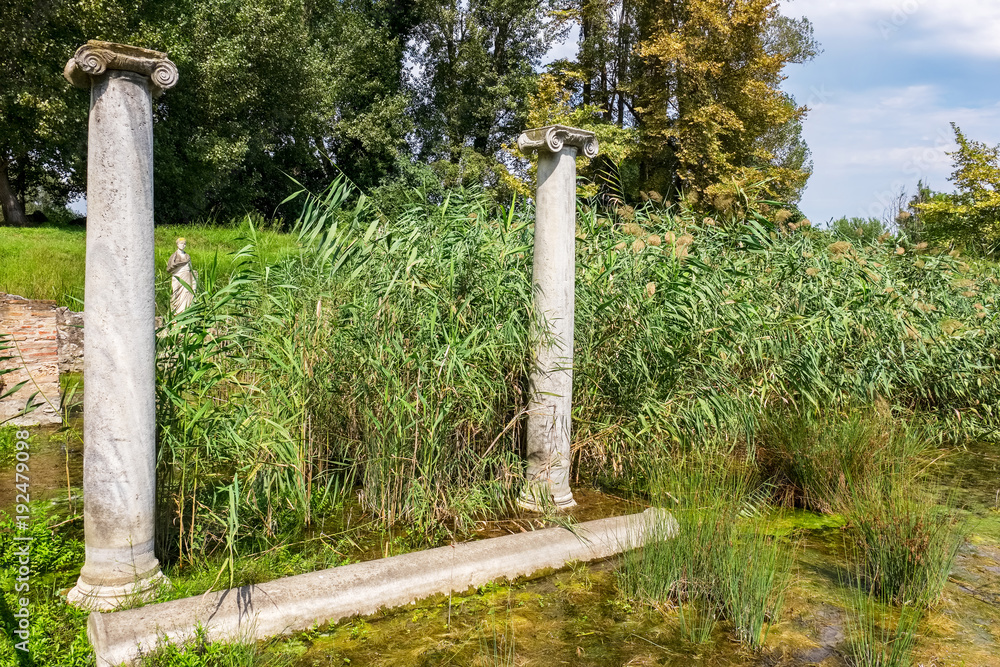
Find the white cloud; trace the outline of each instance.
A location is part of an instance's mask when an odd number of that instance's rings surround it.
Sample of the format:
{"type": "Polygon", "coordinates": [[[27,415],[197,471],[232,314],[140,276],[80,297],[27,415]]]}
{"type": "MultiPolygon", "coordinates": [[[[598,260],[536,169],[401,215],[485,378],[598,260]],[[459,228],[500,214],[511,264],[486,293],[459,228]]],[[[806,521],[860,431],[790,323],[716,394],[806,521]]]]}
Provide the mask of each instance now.
{"type": "Polygon", "coordinates": [[[786,89],[811,108],[804,125],[804,135],[813,152],[815,170],[802,201],[803,210],[820,220],[846,215],[881,216],[901,188],[913,191],[918,180],[926,181],[936,190],[951,191],[952,158],[946,154],[955,148],[951,122],[956,122],[969,137],[987,143],[1000,143],[1000,86],[990,74],[1000,58],[1000,2],[995,0],[783,0],[782,11],[787,15],[809,17],[825,52],[812,63],[790,69],[786,89]]]}
{"type": "Polygon", "coordinates": [[[913,192],[918,181],[922,180],[937,190],[950,191],[948,179],[953,167],[949,152],[956,148],[950,122],[956,122],[968,136],[989,143],[1000,142],[1000,105],[972,108],[951,105],[946,91],[937,85],[919,84],[857,91],[831,91],[825,104],[813,108],[804,126],[804,135],[813,152],[815,169],[802,205],[807,214],[822,220],[847,215],[880,217],[901,188],[913,192]]]}
{"type": "Polygon", "coordinates": [[[1000,41],[996,36],[1000,30],[1000,4],[994,0],[784,0],[783,12],[790,16],[808,16],[821,36],[844,36],[851,40],[867,40],[876,35],[889,45],[914,53],[948,53],[963,54],[985,59],[1000,59],[1000,41]]]}

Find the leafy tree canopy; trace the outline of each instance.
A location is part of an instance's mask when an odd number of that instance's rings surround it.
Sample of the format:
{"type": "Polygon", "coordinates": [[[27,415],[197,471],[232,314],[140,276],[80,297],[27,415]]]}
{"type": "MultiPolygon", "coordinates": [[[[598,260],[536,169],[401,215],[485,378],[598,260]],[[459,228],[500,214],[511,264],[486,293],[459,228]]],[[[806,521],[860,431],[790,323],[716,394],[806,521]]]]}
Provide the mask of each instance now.
{"type": "Polygon", "coordinates": [[[67,58],[80,40],[81,28],[77,21],[74,4],[64,0],[0,0],[0,102],[0,199],[4,219],[8,224],[25,225],[24,205],[41,190],[60,202],[81,191],[83,184],[84,125],[86,116],[87,100],[69,89],[61,74],[67,58]]]}
{"type": "Polygon", "coordinates": [[[61,201],[84,190],[87,95],[72,89],[60,78],[65,61],[87,38],[129,43],[166,51],[180,69],[180,84],[155,102],[156,216],[161,223],[254,211],[272,215],[297,181],[316,189],[341,173],[365,190],[425,179],[429,173],[443,185],[471,183],[525,191],[526,162],[511,146],[524,127],[560,121],[594,130],[603,144],[602,156],[584,172],[601,183],[616,181],[615,197],[635,198],[646,189],[723,201],[752,182],[762,193],[794,200],[810,172],[809,154],[800,132],[805,110],[779,89],[786,64],[806,61],[817,53],[810,23],[781,16],[775,0],[163,0],[3,0],[0,112],[0,200],[6,220],[20,224],[28,201],[61,201]],[[581,38],[577,58],[556,63],[539,76],[541,57],[576,24],[581,38]]]}
{"type": "Polygon", "coordinates": [[[929,240],[958,243],[980,253],[993,254],[1000,252],[1000,146],[991,146],[968,138],[956,124],[951,123],[959,149],[949,153],[954,162],[954,171],[949,179],[957,186],[954,194],[940,194],[924,193],[922,187],[920,199],[914,203],[922,228],[922,232],[929,240]]]}
{"type": "Polygon", "coordinates": [[[613,174],[611,188],[635,196],[647,189],[677,198],[684,194],[711,206],[736,200],[749,187],[757,194],[796,202],[812,169],[809,151],[801,136],[801,122],[807,110],[780,89],[785,65],[809,61],[818,51],[809,20],[781,16],[777,0],[642,0],[632,3],[609,0],[574,0],[563,6],[559,20],[580,25],[580,49],[576,61],[555,63],[542,79],[541,91],[550,91],[534,98],[530,117],[575,121],[605,136],[606,150],[594,170],[613,174]],[[566,93],[552,94],[551,85],[562,85],[566,93]]]}

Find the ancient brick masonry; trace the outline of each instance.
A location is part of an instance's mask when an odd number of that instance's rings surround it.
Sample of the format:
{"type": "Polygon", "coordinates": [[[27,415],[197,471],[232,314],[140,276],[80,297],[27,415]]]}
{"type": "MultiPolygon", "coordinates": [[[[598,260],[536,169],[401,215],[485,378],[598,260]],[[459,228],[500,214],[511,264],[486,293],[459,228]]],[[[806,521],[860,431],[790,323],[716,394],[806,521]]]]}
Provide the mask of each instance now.
{"type": "Polygon", "coordinates": [[[7,422],[20,425],[35,424],[50,424],[59,422],[59,372],[58,327],[54,301],[37,301],[2,295],[0,299],[0,332],[11,336],[4,341],[9,347],[2,355],[8,358],[0,362],[0,368],[15,370],[0,377],[0,383],[4,388],[3,392],[23,381],[28,381],[18,392],[0,402],[0,420],[6,420],[24,410],[29,401],[40,406],[30,413],[7,422]]]}
{"type": "Polygon", "coordinates": [[[23,381],[28,381],[20,390],[0,402],[0,422],[19,425],[55,424],[60,422],[60,373],[82,371],[83,347],[82,314],[58,307],[54,301],[25,299],[21,297],[0,293],[0,335],[5,335],[4,342],[8,347],[0,356],[10,358],[0,361],[0,369],[14,369],[9,373],[0,376],[0,393],[4,393],[10,388],[23,381]],[[13,417],[24,410],[29,401],[39,407],[24,416],[13,417]]]}

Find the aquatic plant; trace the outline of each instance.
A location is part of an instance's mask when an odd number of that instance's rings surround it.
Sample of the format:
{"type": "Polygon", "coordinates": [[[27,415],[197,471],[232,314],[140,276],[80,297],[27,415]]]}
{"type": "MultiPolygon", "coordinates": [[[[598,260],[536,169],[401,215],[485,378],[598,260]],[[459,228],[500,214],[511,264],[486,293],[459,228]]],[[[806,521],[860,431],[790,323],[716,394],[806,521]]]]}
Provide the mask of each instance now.
{"type": "Polygon", "coordinates": [[[510,609],[508,606],[508,615],[500,626],[495,615],[490,615],[488,622],[481,623],[481,628],[484,632],[480,637],[480,650],[478,656],[475,655],[474,664],[481,664],[491,667],[514,667],[516,663],[517,652],[516,647],[516,633],[510,617],[510,609]]]}
{"type": "Polygon", "coordinates": [[[906,603],[896,608],[888,604],[863,584],[863,573],[858,571],[855,583],[848,586],[848,660],[852,667],[910,667],[912,653],[917,640],[919,627],[924,615],[924,608],[920,604],[906,603]]]}
{"type": "Polygon", "coordinates": [[[625,597],[657,606],[675,606],[682,635],[696,644],[708,641],[718,621],[726,618],[732,625],[736,639],[756,649],[765,642],[768,625],[778,618],[789,581],[792,558],[789,546],[771,537],[759,512],[766,498],[755,484],[753,470],[733,464],[726,456],[694,454],[659,471],[651,488],[656,504],[670,509],[671,515],[653,516],[647,530],[651,534],[645,545],[624,555],[619,572],[619,587],[625,597]]]}
{"type": "Polygon", "coordinates": [[[681,632],[689,640],[696,643],[707,642],[722,613],[722,603],[718,594],[717,568],[718,550],[729,544],[748,484],[745,474],[737,476],[711,458],[693,454],[689,459],[658,468],[651,489],[651,498],[657,506],[669,508],[671,514],[655,514],[648,520],[646,544],[624,555],[619,570],[619,587],[625,597],[653,605],[676,606],[681,632]]]}
{"type": "Polygon", "coordinates": [[[766,410],[755,438],[758,463],[775,484],[781,499],[820,512],[843,512],[851,508],[857,489],[878,487],[887,476],[897,481],[913,479],[927,464],[932,443],[923,428],[894,416],[886,404],[865,406],[848,406],[842,409],[828,407],[798,410],[779,408],[766,410]]]}
{"type": "Polygon", "coordinates": [[[885,406],[869,406],[845,410],[771,411],[765,415],[758,433],[758,461],[775,482],[780,495],[812,510],[845,514],[859,545],[857,554],[868,585],[885,599],[899,603],[912,602],[905,595],[916,595],[919,602],[926,605],[938,599],[967,529],[956,508],[954,497],[945,498],[942,506],[930,491],[933,442],[924,426],[895,418],[885,406]]]}
{"type": "Polygon", "coordinates": [[[756,517],[744,521],[735,533],[731,547],[720,552],[719,581],[720,593],[725,605],[725,616],[733,626],[735,636],[741,642],[753,648],[764,646],[771,625],[778,620],[783,609],[785,594],[790,584],[794,548],[786,542],[774,537],[765,520],[756,517]]]}
{"type": "Polygon", "coordinates": [[[886,477],[882,484],[874,489],[855,490],[853,504],[849,514],[850,524],[857,538],[860,569],[871,588],[882,600],[904,605],[929,605],[939,600],[959,549],[966,539],[968,528],[967,520],[961,517],[955,506],[954,499],[946,498],[943,505],[937,503],[930,493],[914,484],[907,484],[898,478],[886,477]]]}

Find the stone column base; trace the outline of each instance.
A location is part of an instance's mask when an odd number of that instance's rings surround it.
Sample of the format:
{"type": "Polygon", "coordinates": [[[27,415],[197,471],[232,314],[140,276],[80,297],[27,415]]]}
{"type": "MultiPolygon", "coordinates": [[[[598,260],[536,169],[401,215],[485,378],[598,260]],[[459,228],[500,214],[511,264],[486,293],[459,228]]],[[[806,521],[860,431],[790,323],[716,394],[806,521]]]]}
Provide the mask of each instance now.
{"type": "Polygon", "coordinates": [[[571,491],[567,489],[563,495],[554,498],[549,482],[543,481],[535,481],[526,483],[517,502],[518,506],[523,509],[543,513],[551,509],[562,510],[577,506],[571,491]]]}
{"type": "Polygon", "coordinates": [[[67,594],[67,600],[69,604],[94,611],[112,611],[126,604],[132,604],[146,602],[155,597],[162,586],[169,586],[169,580],[158,570],[147,577],[128,584],[114,586],[110,585],[94,585],[84,582],[82,576],[75,585],[67,594]]]}

